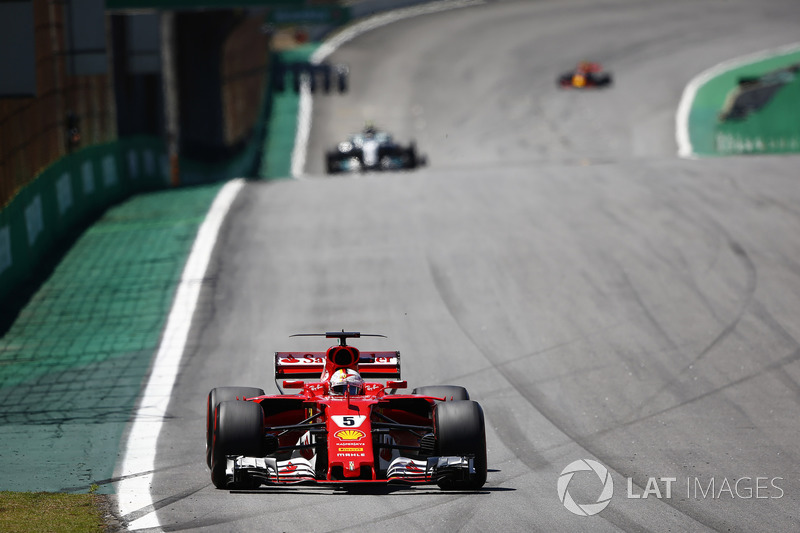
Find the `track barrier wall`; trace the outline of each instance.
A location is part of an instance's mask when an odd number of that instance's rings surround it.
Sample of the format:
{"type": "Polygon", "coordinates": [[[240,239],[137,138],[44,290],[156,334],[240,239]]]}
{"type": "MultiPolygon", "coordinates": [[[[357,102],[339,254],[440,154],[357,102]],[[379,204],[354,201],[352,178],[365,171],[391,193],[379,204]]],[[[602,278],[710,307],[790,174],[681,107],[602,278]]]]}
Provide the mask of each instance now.
{"type": "MultiPolygon", "coordinates": [[[[122,139],[111,143],[89,147],[60,159],[46,169],[32,182],[18,193],[8,206],[0,210],[0,300],[4,299],[28,279],[48,255],[63,248],[81,231],[108,208],[136,194],[170,187],[170,170],[164,142],[161,138],[141,136],[122,139]]],[[[242,176],[254,176],[260,161],[265,129],[262,125],[241,152],[228,161],[215,165],[204,164],[181,158],[179,163],[182,186],[202,185],[242,176]]]]}
{"type": "Polygon", "coordinates": [[[139,192],[163,188],[168,184],[166,159],[163,144],[158,138],[136,137],[90,147],[59,159],[16,195],[9,205],[0,210],[0,299],[5,299],[13,289],[26,280],[51,250],[62,248],[64,243],[109,206],[139,192]]]}

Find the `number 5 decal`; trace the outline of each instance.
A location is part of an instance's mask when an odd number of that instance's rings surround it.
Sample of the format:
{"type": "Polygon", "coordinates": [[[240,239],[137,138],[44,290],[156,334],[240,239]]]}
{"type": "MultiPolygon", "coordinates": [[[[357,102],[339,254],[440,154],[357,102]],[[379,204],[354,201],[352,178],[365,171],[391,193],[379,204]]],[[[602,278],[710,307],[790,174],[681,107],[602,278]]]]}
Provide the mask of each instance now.
{"type": "Polygon", "coordinates": [[[330,417],[336,425],[340,427],[352,428],[359,427],[363,423],[367,416],[361,415],[334,415],[330,417]]]}

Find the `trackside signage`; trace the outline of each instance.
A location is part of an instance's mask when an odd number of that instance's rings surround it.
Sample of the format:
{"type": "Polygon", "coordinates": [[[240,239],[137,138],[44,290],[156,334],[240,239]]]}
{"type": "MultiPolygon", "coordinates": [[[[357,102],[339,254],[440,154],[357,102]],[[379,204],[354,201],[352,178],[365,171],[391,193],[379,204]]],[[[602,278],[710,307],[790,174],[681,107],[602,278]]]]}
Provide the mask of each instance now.
{"type": "Polygon", "coordinates": [[[138,192],[166,187],[165,175],[153,165],[154,171],[151,175],[141,174],[134,180],[129,174],[127,165],[122,165],[123,154],[134,153],[137,159],[151,153],[154,163],[164,150],[162,139],[146,137],[132,137],[109,143],[87,147],[61,158],[44,170],[6,205],[0,208],[0,299],[14,292],[22,281],[28,279],[45,255],[69,233],[85,228],[89,221],[107,207],[138,192]]]}
{"type": "Polygon", "coordinates": [[[556,484],[558,498],[567,510],[575,515],[588,517],[599,514],[612,503],[612,499],[643,500],[651,499],[668,500],[674,499],[685,500],[771,500],[784,498],[785,493],[783,486],[784,477],[774,476],[743,475],[733,478],[721,476],[648,476],[643,483],[636,483],[632,477],[626,477],[624,490],[618,490],[615,496],[614,483],[607,467],[597,461],[590,459],[580,459],[570,463],[561,471],[556,484]]]}

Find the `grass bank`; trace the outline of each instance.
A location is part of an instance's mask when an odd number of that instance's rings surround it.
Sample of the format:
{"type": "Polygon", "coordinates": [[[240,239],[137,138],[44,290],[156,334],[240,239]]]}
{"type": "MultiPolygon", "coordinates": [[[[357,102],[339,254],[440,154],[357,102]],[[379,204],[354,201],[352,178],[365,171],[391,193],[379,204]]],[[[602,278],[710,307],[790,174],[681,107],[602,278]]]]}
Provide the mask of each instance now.
{"type": "Polygon", "coordinates": [[[10,533],[108,533],[124,530],[113,516],[111,503],[107,496],[93,493],[77,494],[38,492],[18,492],[0,491],[0,531],[10,533]]]}

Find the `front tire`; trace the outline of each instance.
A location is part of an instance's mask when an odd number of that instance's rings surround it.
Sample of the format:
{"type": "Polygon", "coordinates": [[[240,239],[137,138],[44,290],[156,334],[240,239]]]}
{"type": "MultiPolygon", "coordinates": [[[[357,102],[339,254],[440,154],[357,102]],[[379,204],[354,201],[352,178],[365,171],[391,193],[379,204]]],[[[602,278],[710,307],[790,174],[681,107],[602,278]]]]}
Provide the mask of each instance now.
{"type": "Polygon", "coordinates": [[[473,455],[475,472],[460,480],[443,479],[438,482],[439,487],[443,489],[462,490],[478,490],[485,484],[487,477],[487,460],[484,413],[481,407],[477,402],[466,400],[441,402],[435,405],[433,415],[433,424],[436,443],[435,452],[440,456],[458,456],[473,455]]]}
{"type": "Polygon", "coordinates": [[[264,456],[264,413],[259,403],[245,401],[223,401],[215,408],[213,436],[212,440],[211,477],[213,485],[219,489],[232,488],[255,488],[260,484],[256,481],[251,480],[237,483],[227,475],[227,456],[237,456],[260,457],[264,456]]]}
{"type": "Polygon", "coordinates": [[[207,466],[211,468],[211,452],[214,423],[214,412],[217,406],[220,402],[262,396],[265,394],[263,389],[252,387],[217,387],[209,392],[207,399],[207,414],[206,435],[207,439],[206,448],[206,456],[207,466]]]}

